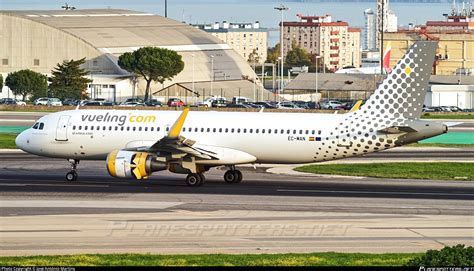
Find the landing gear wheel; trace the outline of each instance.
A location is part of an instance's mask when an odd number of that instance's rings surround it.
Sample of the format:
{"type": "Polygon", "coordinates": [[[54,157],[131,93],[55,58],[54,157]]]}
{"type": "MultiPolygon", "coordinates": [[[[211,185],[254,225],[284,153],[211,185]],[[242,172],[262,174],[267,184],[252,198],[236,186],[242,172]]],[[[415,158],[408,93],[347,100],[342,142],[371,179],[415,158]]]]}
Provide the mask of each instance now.
{"type": "Polygon", "coordinates": [[[200,186],[202,186],[205,182],[206,180],[204,174],[200,173],[199,172],[200,179],[201,177],[201,181],[199,185],[200,186]]]}
{"type": "Polygon", "coordinates": [[[237,174],[237,178],[235,182],[236,183],[240,183],[243,179],[243,173],[242,175],[241,171],[237,170],[235,170],[236,176],[237,174]]]}
{"type": "Polygon", "coordinates": [[[225,172],[224,177],[224,181],[227,183],[237,183],[241,182],[243,177],[242,174],[239,170],[229,170],[225,172]]]}
{"type": "Polygon", "coordinates": [[[201,174],[193,173],[189,174],[188,174],[186,178],[186,185],[191,186],[189,187],[194,187],[201,186],[203,182],[203,178],[202,178],[201,174]]]}
{"type": "Polygon", "coordinates": [[[65,180],[69,182],[76,181],[78,177],[78,176],[77,172],[73,171],[71,171],[67,173],[65,177],[67,179],[65,180]]]}

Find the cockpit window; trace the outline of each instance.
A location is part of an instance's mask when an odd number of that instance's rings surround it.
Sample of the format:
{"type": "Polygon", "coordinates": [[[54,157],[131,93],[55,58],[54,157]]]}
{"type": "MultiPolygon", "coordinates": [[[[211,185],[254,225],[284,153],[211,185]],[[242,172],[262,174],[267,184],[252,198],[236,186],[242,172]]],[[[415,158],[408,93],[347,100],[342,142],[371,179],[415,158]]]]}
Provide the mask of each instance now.
{"type": "Polygon", "coordinates": [[[36,129],[37,129],[39,125],[39,123],[35,123],[33,127],[31,128],[36,129]]]}
{"type": "Polygon", "coordinates": [[[39,126],[39,130],[43,130],[44,126],[44,123],[40,123],[39,126]]]}

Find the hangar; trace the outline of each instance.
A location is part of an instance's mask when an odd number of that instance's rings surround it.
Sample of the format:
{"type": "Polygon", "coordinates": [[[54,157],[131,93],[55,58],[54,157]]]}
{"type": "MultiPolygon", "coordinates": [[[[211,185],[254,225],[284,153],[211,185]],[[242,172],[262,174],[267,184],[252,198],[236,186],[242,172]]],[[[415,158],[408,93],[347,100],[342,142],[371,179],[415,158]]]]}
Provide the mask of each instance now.
{"type": "MultiPolygon", "coordinates": [[[[57,64],[65,60],[86,58],[85,68],[90,72],[91,83],[87,90],[91,98],[103,98],[118,102],[130,97],[144,95],[145,84],[120,68],[117,63],[118,57],[125,52],[130,52],[144,46],[152,46],[166,48],[177,51],[182,56],[185,63],[185,69],[171,81],[152,85],[152,93],[179,82],[223,80],[235,80],[245,78],[255,78],[255,74],[244,58],[223,42],[210,34],[183,23],[153,14],[128,10],[106,9],[92,9],[88,10],[52,10],[0,11],[0,72],[5,78],[8,73],[22,69],[30,69],[48,75],[57,64]]],[[[5,87],[0,96],[5,97],[10,94],[5,87]]]]}

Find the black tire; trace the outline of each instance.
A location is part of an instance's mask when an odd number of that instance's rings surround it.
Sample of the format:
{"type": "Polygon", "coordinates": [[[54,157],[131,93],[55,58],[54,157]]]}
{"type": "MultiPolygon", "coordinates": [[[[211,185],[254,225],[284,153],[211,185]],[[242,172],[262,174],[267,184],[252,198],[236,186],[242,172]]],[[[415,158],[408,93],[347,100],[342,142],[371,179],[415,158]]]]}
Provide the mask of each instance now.
{"type": "Polygon", "coordinates": [[[240,176],[242,176],[242,174],[237,170],[229,170],[225,172],[224,176],[224,180],[225,182],[230,184],[232,183],[236,183],[240,182],[241,180],[240,176]],[[240,181],[239,180],[240,177],[240,181]]]}
{"type": "Polygon", "coordinates": [[[200,173],[199,172],[200,179],[201,177],[201,181],[199,185],[200,186],[201,186],[205,183],[206,179],[204,174],[200,173]]]}
{"type": "Polygon", "coordinates": [[[236,183],[240,183],[243,179],[243,173],[242,175],[241,171],[237,170],[235,170],[236,176],[237,174],[237,178],[235,182],[236,183]]]}
{"type": "Polygon", "coordinates": [[[190,173],[192,174],[188,174],[185,181],[186,185],[192,187],[197,187],[202,185],[203,181],[200,174],[194,173],[190,173]]]}
{"type": "Polygon", "coordinates": [[[75,171],[71,171],[67,173],[65,177],[66,181],[70,182],[75,181],[77,180],[78,176],[78,175],[75,171]]]}

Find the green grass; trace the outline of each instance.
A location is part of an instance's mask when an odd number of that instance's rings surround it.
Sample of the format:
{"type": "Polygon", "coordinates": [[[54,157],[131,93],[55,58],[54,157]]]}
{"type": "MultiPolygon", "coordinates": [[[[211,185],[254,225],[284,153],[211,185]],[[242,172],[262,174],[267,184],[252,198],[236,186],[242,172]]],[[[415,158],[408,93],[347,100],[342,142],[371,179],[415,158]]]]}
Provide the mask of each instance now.
{"type": "Polygon", "coordinates": [[[419,179],[452,180],[457,180],[457,177],[462,177],[462,180],[474,180],[474,163],[460,163],[436,162],[434,163],[381,163],[359,164],[338,164],[316,165],[310,165],[299,167],[294,170],[298,171],[312,173],[341,175],[354,176],[363,176],[385,178],[419,179]]]}
{"type": "Polygon", "coordinates": [[[474,113],[429,113],[424,113],[421,117],[421,119],[474,119],[474,113]]]}
{"type": "Polygon", "coordinates": [[[13,149],[17,148],[15,144],[15,139],[17,135],[17,134],[4,133],[0,133],[0,149],[13,149]]]}
{"type": "Polygon", "coordinates": [[[356,253],[340,253],[328,252],[326,253],[290,254],[275,254],[239,255],[219,254],[197,255],[163,255],[141,254],[94,254],[74,255],[52,256],[31,256],[9,257],[0,257],[0,266],[108,266],[401,266],[405,264],[410,260],[423,254],[420,253],[398,253],[378,254],[356,253]]]}

